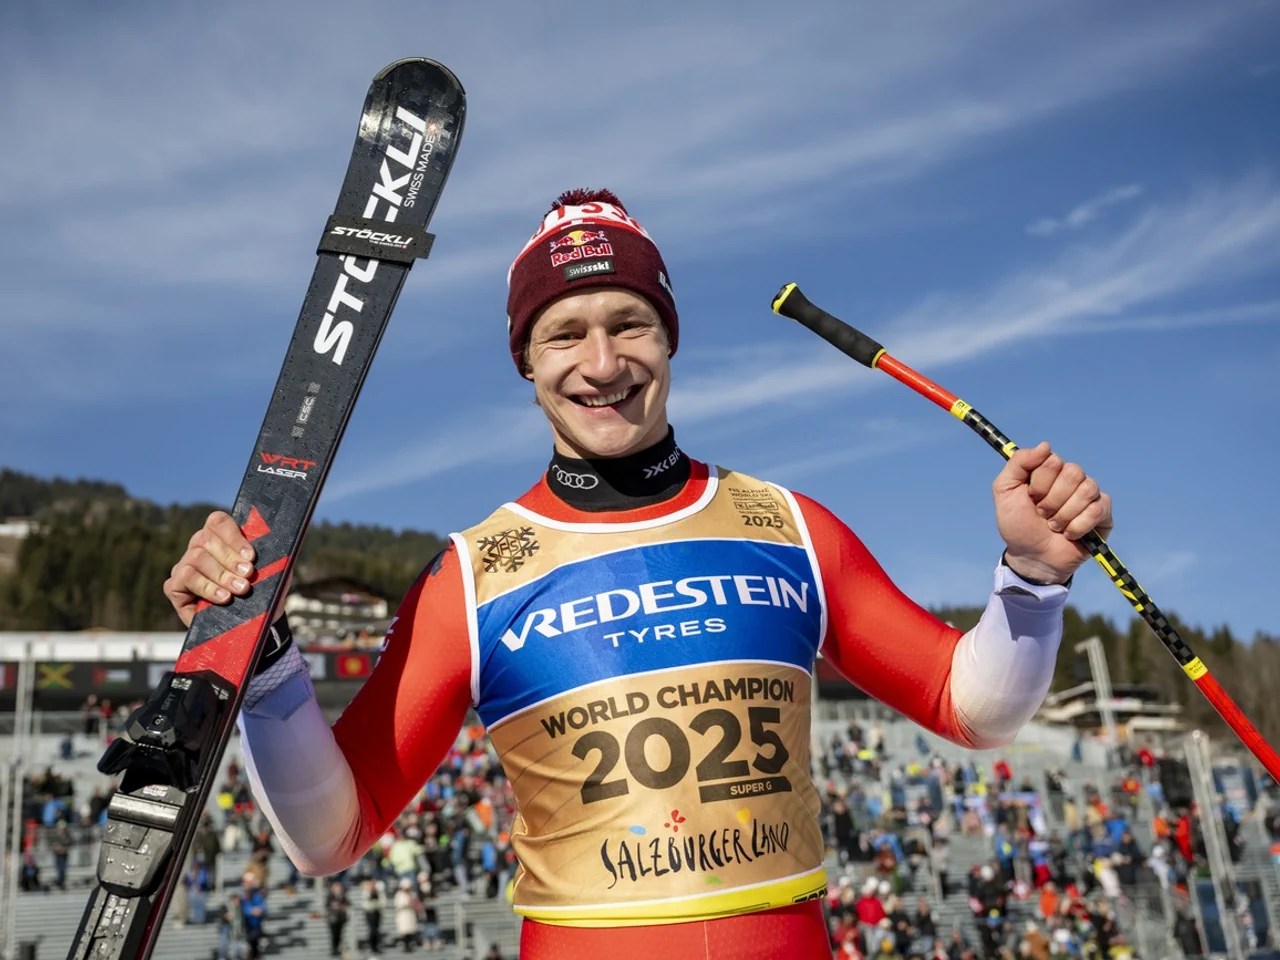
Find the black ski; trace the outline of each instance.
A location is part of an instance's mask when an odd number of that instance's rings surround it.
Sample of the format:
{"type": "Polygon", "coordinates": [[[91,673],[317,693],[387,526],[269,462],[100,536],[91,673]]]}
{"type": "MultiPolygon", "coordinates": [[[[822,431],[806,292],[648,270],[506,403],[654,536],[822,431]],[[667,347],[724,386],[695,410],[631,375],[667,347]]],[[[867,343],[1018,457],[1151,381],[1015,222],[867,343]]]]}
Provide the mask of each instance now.
{"type": "Polygon", "coordinates": [[[451,168],[464,125],[465,93],[454,75],[438,62],[412,57],[389,65],[371,81],[341,195],[320,239],[317,263],[276,386],[235,502],[233,515],[257,551],[257,574],[250,594],[225,606],[203,606],[191,626],[176,664],[98,764],[103,773],[124,773],[109,807],[94,889],[73,942],[68,960],[99,960],[150,957],[252,673],[264,647],[270,621],[359,392],[413,259],[427,255],[433,237],[425,231],[451,168]]]}

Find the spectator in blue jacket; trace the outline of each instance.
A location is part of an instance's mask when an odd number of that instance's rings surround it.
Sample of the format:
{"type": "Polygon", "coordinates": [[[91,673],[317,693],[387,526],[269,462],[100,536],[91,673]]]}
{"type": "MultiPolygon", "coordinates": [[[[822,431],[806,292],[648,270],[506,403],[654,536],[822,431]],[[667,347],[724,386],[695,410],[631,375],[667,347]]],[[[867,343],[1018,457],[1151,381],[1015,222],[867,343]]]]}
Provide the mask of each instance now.
{"type": "Polygon", "coordinates": [[[262,943],[264,936],[264,922],[268,912],[266,895],[256,875],[247,871],[242,878],[241,909],[243,924],[243,934],[248,946],[250,960],[258,960],[262,954],[262,943]]]}

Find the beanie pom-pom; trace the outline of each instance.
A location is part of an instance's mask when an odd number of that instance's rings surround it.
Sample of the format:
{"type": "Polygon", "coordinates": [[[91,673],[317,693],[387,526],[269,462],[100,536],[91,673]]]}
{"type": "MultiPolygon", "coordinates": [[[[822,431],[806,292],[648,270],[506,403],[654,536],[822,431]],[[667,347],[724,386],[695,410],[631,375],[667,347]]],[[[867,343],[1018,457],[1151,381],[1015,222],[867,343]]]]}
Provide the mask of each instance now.
{"type": "Polygon", "coordinates": [[[606,189],[575,188],[563,192],[557,199],[548,212],[559,207],[576,206],[581,206],[591,202],[608,203],[617,207],[625,213],[625,207],[620,200],[613,192],[606,189]]]}

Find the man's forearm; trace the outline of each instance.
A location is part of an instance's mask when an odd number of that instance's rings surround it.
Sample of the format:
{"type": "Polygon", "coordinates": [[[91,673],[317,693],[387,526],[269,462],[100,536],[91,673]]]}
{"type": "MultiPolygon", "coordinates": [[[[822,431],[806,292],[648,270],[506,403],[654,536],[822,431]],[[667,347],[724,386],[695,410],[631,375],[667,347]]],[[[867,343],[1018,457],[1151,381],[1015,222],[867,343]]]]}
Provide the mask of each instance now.
{"type": "Polygon", "coordinates": [[[335,873],[350,865],[363,851],[353,849],[353,840],[360,828],[360,808],[355,783],[349,766],[319,706],[301,655],[293,648],[279,665],[287,676],[262,690],[264,677],[254,678],[239,720],[245,765],[256,800],[276,831],[286,852],[301,872],[315,876],[335,873]]]}
{"type": "Polygon", "coordinates": [[[1062,632],[1062,615],[1069,589],[1062,585],[1039,586],[1024,581],[1004,564],[996,569],[995,587],[979,623],[962,637],[953,653],[950,689],[956,716],[968,731],[973,747],[992,747],[1010,743],[1042,704],[1052,679],[1062,632]]]}

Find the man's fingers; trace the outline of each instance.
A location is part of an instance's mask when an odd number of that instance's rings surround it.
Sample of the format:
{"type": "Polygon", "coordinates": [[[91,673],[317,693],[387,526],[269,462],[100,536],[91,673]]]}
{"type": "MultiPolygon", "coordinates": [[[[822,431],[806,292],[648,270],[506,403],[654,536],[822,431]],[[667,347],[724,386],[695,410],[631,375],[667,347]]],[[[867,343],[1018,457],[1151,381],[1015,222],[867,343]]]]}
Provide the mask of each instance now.
{"type": "Polygon", "coordinates": [[[202,527],[191,536],[186,552],[172,569],[162,588],[181,620],[189,626],[200,600],[222,605],[230,602],[233,596],[248,594],[254,570],[253,565],[256,553],[230,514],[220,510],[210,513],[202,527]]]}
{"type": "Polygon", "coordinates": [[[173,569],[164,591],[172,598],[181,601],[184,595],[221,604],[228,602],[233,594],[242,595],[248,592],[249,586],[248,579],[222,566],[211,553],[200,548],[191,548],[173,569]]]}
{"type": "MultiPolygon", "coordinates": [[[[1057,453],[1051,453],[1031,474],[1028,480],[1028,494],[1042,516],[1050,515],[1057,510],[1052,502],[1046,505],[1045,500],[1049,497],[1066,463],[1057,453]]],[[[1067,498],[1062,496],[1062,502],[1067,498]]]]}
{"type": "Polygon", "coordinates": [[[1068,539],[1077,540],[1092,530],[1096,530],[1099,536],[1106,539],[1114,525],[1111,509],[1111,500],[1109,495],[1102,493],[1097,499],[1089,503],[1062,531],[1068,539]]]}
{"type": "Polygon", "coordinates": [[[248,593],[249,583],[247,577],[241,574],[238,569],[228,569],[212,555],[207,552],[189,552],[187,561],[201,576],[233,594],[242,595],[248,593]]]}
{"type": "MultiPolygon", "coordinates": [[[[1053,521],[1066,511],[1066,516],[1061,518],[1063,527],[1089,500],[1079,504],[1074,512],[1064,510],[1087,478],[1083,469],[1078,464],[1065,462],[1055,455],[1033,473],[1029,486],[1032,498],[1041,516],[1050,521],[1050,526],[1058,533],[1061,529],[1053,526],[1053,521]]],[[[1092,487],[1096,495],[1096,483],[1092,487]]]]}
{"type": "MultiPolygon", "coordinates": [[[[1077,517],[1100,498],[1101,492],[1096,482],[1080,472],[1080,477],[1066,493],[1066,499],[1055,510],[1052,503],[1048,506],[1051,511],[1046,517],[1050,528],[1056,532],[1063,532],[1074,522],[1077,517]]],[[[1043,507],[1052,500],[1056,501],[1062,497],[1063,493],[1056,484],[1049,496],[1039,505],[1043,507]]],[[[1075,466],[1068,464],[1059,478],[1060,483],[1068,476],[1068,468],[1075,466]]]]}
{"type": "Polygon", "coordinates": [[[242,576],[248,576],[252,571],[252,562],[255,552],[231,516],[221,511],[216,511],[209,516],[204,527],[193,536],[190,547],[206,549],[226,570],[233,570],[242,576]]]}

